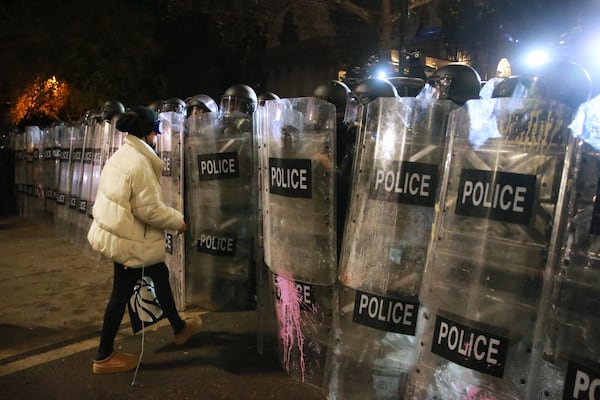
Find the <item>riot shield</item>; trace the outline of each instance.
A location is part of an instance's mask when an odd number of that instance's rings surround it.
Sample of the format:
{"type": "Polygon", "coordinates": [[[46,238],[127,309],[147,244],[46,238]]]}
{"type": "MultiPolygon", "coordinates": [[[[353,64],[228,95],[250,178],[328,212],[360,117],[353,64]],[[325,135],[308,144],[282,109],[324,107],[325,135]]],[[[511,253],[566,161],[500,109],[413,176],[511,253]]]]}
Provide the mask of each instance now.
{"type": "Polygon", "coordinates": [[[16,190],[17,188],[15,180],[17,176],[16,165],[16,157],[15,140],[17,135],[15,130],[8,130],[0,136],[0,165],[2,165],[0,172],[0,185],[4,188],[0,195],[0,216],[14,215],[17,211],[16,202],[16,190]]]}
{"type": "MultiPolygon", "coordinates": [[[[116,122],[119,116],[117,115],[110,121],[106,120],[98,123],[94,123],[94,128],[93,133],[90,137],[88,152],[85,158],[92,160],[87,170],[89,177],[84,186],[89,187],[89,193],[84,197],[88,200],[83,201],[79,201],[80,206],[79,209],[81,225],[79,229],[86,239],[93,216],[93,208],[99,185],[100,177],[103,167],[108,159],[122,144],[126,133],[119,131],[116,127],[116,122]]],[[[92,259],[97,260],[102,256],[90,247],[87,240],[83,240],[82,244],[84,253],[92,259]]],[[[66,166],[72,176],[73,169],[70,165],[70,160],[67,153],[63,152],[65,159],[61,166],[61,172],[66,166]]],[[[71,135],[71,143],[75,144],[75,139],[76,135],[72,136],[75,131],[71,135]]],[[[63,171],[62,173],[66,176],[68,171],[63,171]]]]}
{"type": "Polygon", "coordinates": [[[335,133],[335,118],[330,121],[330,104],[315,98],[282,99],[265,105],[268,123],[265,141],[265,156],[267,170],[263,176],[263,202],[264,218],[265,257],[268,266],[274,273],[308,283],[330,285],[334,283],[337,272],[336,268],[331,268],[336,262],[334,226],[335,222],[335,210],[331,201],[334,196],[334,153],[332,138],[335,133]]]}
{"type": "Polygon", "coordinates": [[[350,209],[351,218],[347,220],[341,254],[339,286],[339,303],[334,321],[334,350],[329,353],[325,391],[333,398],[356,399],[400,399],[408,372],[414,363],[415,351],[415,335],[419,305],[418,297],[427,249],[430,241],[434,209],[443,162],[447,120],[450,112],[456,106],[449,100],[424,101],[413,98],[380,98],[370,103],[366,111],[366,128],[356,146],[362,150],[355,166],[350,209]]]}
{"type": "Polygon", "coordinates": [[[37,126],[25,126],[25,178],[26,182],[25,189],[26,192],[24,210],[24,216],[28,218],[32,218],[40,220],[44,218],[44,202],[43,198],[44,194],[42,179],[42,159],[40,155],[40,147],[42,140],[42,130],[37,126]]]}
{"type": "Polygon", "coordinates": [[[110,131],[109,136],[107,140],[106,147],[107,147],[105,156],[102,161],[102,167],[108,158],[113,154],[122,146],[124,138],[127,135],[116,128],[116,124],[120,116],[116,115],[111,119],[110,124],[110,131]]]}
{"type": "MultiPolygon", "coordinates": [[[[84,163],[84,169],[87,165],[87,172],[89,181],[86,185],[89,188],[84,200],[80,200],[79,212],[81,213],[80,218],[80,229],[84,239],[86,238],[92,221],[93,206],[95,201],[100,179],[100,175],[107,156],[109,141],[111,133],[111,125],[109,121],[102,121],[94,125],[94,132],[90,142],[90,147],[86,151],[87,156],[83,157],[85,161],[91,153],[91,162],[84,163]]],[[[82,246],[85,254],[91,258],[97,260],[100,254],[92,249],[87,240],[83,240],[82,246]]]]}
{"type": "Polygon", "coordinates": [[[322,385],[325,361],[327,356],[337,268],[335,189],[335,136],[336,118],[334,105],[317,98],[296,98],[265,102],[264,106],[265,120],[263,157],[262,200],[265,261],[273,275],[281,362],[286,371],[299,380],[318,386],[322,385]]]}
{"type": "Polygon", "coordinates": [[[24,131],[17,131],[14,140],[15,144],[14,148],[15,154],[15,179],[16,203],[18,215],[21,217],[25,216],[27,175],[26,158],[26,143],[24,131]]]}
{"type": "Polygon", "coordinates": [[[259,105],[253,116],[254,137],[253,144],[254,170],[254,181],[253,185],[256,189],[255,232],[254,259],[256,267],[256,283],[258,322],[258,326],[257,349],[259,354],[262,354],[265,346],[265,340],[272,340],[277,337],[277,322],[275,308],[275,301],[272,278],[271,274],[265,262],[262,198],[263,190],[263,172],[267,169],[263,163],[263,156],[265,144],[264,139],[267,128],[266,111],[265,113],[264,103],[259,105]]]}
{"type": "Polygon", "coordinates": [[[101,142],[101,134],[100,125],[94,120],[89,120],[84,126],[85,135],[82,139],[82,159],[79,167],[75,166],[73,178],[74,180],[75,188],[78,188],[77,203],[76,226],[72,238],[72,242],[83,249],[87,243],[87,235],[91,222],[90,215],[91,203],[95,200],[90,197],[92,193],[93,179],[94,157],[95,153],[101,151],[95,146],[99,146],[101,142]],[[80,182],[75,182],[78,177],[80,182]],[[100,142],[96,143],[97,139],[100,142]]]}
{"type": "Polygon", "coordinates": [[[56,201],[56,194],[58,190],[58,182],[60,162],[60,131],[62,128],[62,124],[53,124],[45,129],[43,137],[43,171],[44,193],[45,207],[47,215],[53,222],[56,217],[57,208],[56,201]]]}
{"type": "Polygon", "coordinates": [[[49,175],[52,171],[52,164],[49,163],[49,159],[52,160],[52,151],[48,149],[52,146],[51,141],[52,129],[50,126],[41,127],[41,139],[39,147],[39,155],[41,167],[40,170],[40,176],[41,188],[43,191],[41,197],[43,213],[42,217],[44,221],[51,220],[50,216],[52,215],[51,211],[48,207],[49,203],[54,203],[48,197],[52,195],[51,182],[51,178],[49,175]]]}
{"type": "Polygon", "coordinates": [[[74,145],[71,153],[72,155],[70,167],[71,167],[71,188],[68,200],[68,205],[69,217],[67,236],[69,241],[73,244],[78,227],[78,221],[79,213],[78,209],[84,165],[84,155],[86,142],[86,138],[89,132],[89,125],[86,123],[79,123],[79,129],[75,130],[76,135],[74,138],[74,145]]]}
{"type": "Polygon", "coordinates": [[[72,223],[70,207],[70,201],[73,178],[73,167],[72,167],[77,136],[80,136],[79,132],[82,127],[78,124],[69,124],[62,132],[62,136],[60,139],[61,147],[60,171],[58,192],[56,197],[57,207],[57,215],[56,226],[57,236],[64,238],[68,238],[72,223]]]}
{"type": "Polygon", "coordinates": [[[110,121],[103,121],[97,125],[93,145],[93,151],[92,174],[89,197],[91,204],[87,207],[88,211],[88,215],[92,216],[93,207],[99,186],[100,176],[105,163],[108,158],[111,139],[114,134],[112,125],[110,121]]]}
{"type": "Polygon", "coordinates": [[[582,119],[573,124],[574,133],[580,134],[576,149],[576,158],[573,169],[573,183],[568,200],[567,228],[563,231],[560,258],[552,274],[553,280],[552,291],[545,309],[546,316],[545,327],[541,331],[544,345],[543,360],[540,370],[540,387],[537,395],[539,399],[587,399],[600,398],[600,342],[597,334],[600,330],[600,238],[600,195],[600,115],[599,111],[600,98],[596,98],[581,106],[579,115],[582,119]]]}
{"type": "MultiPolygon", "coordinates": [[[[159,113],[159,118],[161,122],[161,133],[158,137],[157,152],[165,164],[160,181],[165,203],[183,213],[183,175],[183,144],[184,114],[172,111],[159,113]]],[[[174,297],[178,310],[185,310],[185,270],[184,236],[180,235],[173,231],[165,231],[165,245],[166,255],[165,260],[170,272],[170,281],[174,297]]]]}
{"type": "Polygon", "coordinates": [[[547,271],[557,253],[557,236],[570,156],[572,137],[568,128],[573,111],[557,103],[523,99],[498,98],[470,101],[450,115],[448,149],[440,189],[440,197],[419,296],[420,308],[416,340],[418,352],[415,366],[408,378],[405,398],[440,398],[449,400],[470,398],[525,399],[533,398],[530,391],[535,387],[540,347],[536,334],[542,321],[540,308],[548,288],[547,271]]]}
{"type": "Polygon", "coordinates": [[[189,131],[185,141],[186,210],[188,223],[186,254],[187,266],[186,289],[188,301],[210,310],[238,310],[254,308],[254,270],[253,259],[254,211],[252,143],[252,120],[250,116],[218,118],[217,112],[199,115],[192,115],[188,121],[189,131]]]}

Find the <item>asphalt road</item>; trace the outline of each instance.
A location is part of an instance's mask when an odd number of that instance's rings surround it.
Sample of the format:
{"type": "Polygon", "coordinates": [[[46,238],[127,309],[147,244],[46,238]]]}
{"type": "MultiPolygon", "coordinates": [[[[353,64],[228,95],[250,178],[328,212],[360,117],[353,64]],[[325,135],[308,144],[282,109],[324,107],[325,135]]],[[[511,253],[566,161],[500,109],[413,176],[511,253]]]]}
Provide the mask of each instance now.
{"type": "Polygon", "coordinates": [[[0,221],[0,292],[3,300],[0,306],[0,398],[8,400],[131,399],[277,399],[320,400],[325,398],[319,388],[300,381],[282,369],[277,341],[272,332],[261,332],[257,311],[223,312],[207,312],[191,307],[182,312],[185,317],[201,315],[204,321],[202,331],[182,347],[173,344],[171,329],[165,320],[147,329],[144,334],[133,335],[126,316],[115,346],[129,352],[143,352],[139,370],[132,372],[98,376],[91,373],[91,361],[95,355],[104,307],[112,284],[112,267],[106,263],[89,257],[50,223],[19,218],[5,218],[0,221]]]}

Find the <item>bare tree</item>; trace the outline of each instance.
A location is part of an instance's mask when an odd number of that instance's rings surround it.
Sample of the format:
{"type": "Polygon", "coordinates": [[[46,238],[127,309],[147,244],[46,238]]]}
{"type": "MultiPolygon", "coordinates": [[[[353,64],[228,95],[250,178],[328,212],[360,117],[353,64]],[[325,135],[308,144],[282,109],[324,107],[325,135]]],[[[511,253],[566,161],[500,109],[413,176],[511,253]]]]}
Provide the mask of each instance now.
{"type": "Polygon", "coordinates": [[[392,45],[394,36],[394,27],[399,21],[405,26],[408,22],[408,4],[409,0],[401,0],[399,7],[392,7],[392,0],[381,0],[379,9],[368,9],[349,0],[330,0],[335,4],[341,7],[348,12],[358,17],[367,24],[372,25],[376,24],[378,27],[378,37],[377,54],[380,61],[390,61],[392,45]]]}

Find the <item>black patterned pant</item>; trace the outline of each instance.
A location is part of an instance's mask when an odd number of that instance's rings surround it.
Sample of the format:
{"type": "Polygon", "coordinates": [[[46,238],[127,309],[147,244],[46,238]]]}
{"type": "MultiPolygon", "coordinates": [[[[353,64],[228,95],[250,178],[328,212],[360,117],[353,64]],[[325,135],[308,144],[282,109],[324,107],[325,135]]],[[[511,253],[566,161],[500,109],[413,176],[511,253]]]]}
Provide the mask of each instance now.
{"type": "Polygon", "coordinates": [[[134,288],[137,281],[142,278],[142,274],[149,277],[153,280],[156,296],[166,317],[169,321],[175,334],[179,333],[184,327],[185,323],[178,314],[169,281],[169,270],[165,263],[160,263],[142,268],[128,268],[118,263],[114,262],[114,275],[112,292],[105,311],[103,325],[98,352],[96,360],[101,360],[106,358],[111,355],[114,349],[114,341],[124,315],[125,309],[130,298],[134,292],[134,288]]]}

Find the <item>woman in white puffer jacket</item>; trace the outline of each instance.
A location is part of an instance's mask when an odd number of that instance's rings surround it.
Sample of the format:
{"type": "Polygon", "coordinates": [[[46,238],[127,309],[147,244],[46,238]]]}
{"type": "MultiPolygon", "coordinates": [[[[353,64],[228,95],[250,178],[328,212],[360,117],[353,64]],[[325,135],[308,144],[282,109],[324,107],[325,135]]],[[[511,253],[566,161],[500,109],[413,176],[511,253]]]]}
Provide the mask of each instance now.
{"type": "Polygon", "coordinates": [[[114,262],[114,276],[113,289],[106,309],[97,357],[93,362],[93,372],[97,374],[128,371],[136,368],[138,355],[114,351],[114,341],[130,297],[133,293],[135,284],[143,275],[151,277],[154,283],[157,298],[174,331],[176,344],[184,344],[199,330],[200,318],[184,322],[177,312],[169,282],[169,272],[165,262],[165,247],[164,230],[173,230],[181,234],[186,230],[183,214],[163,203],[160,185],[160,177],[164,164],[155,151],[156,135],[160,133],[158,120],[155,112],[148,107],[135,107],[130,111],[122,115],[117,122],[117,129],[128,133],[121,148],[108,159],[102,171],[93,210],[93,221],[87,236],[91,247],[114,262]]]}

